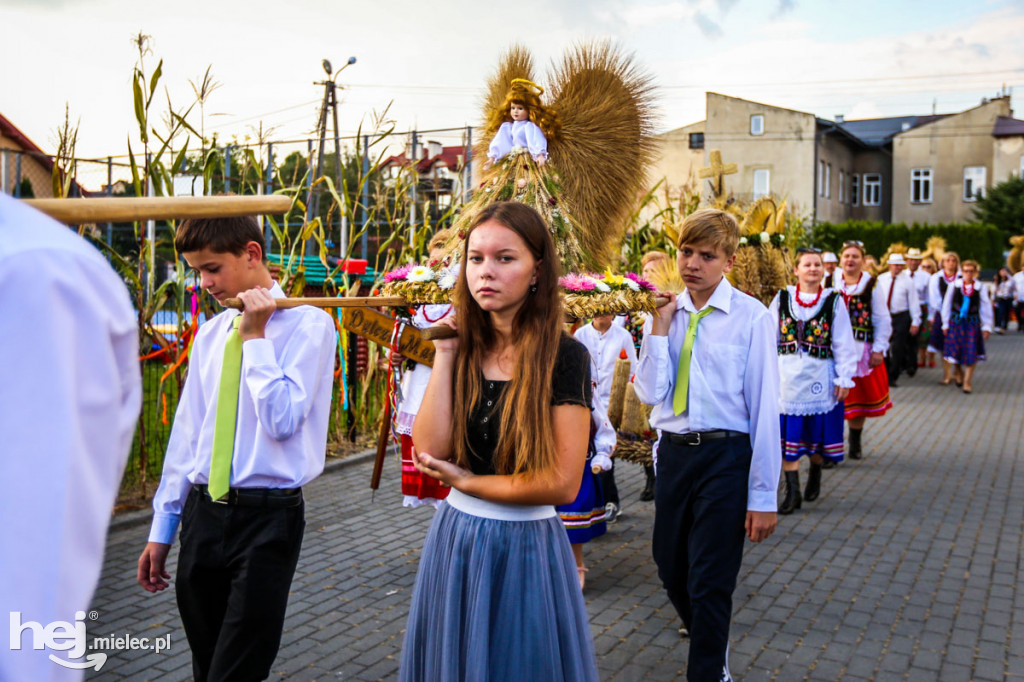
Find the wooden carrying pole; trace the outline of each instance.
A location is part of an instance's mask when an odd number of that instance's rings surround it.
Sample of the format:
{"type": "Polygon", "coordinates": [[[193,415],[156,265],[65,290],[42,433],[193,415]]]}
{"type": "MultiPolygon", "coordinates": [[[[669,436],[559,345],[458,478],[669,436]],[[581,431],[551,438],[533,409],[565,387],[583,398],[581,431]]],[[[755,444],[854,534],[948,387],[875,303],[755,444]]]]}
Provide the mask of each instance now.
{"type": "Polygon", "coordinates": [[[37,199],[23,200],[27,204],[63,223],[68,224],[133,222],[151,220],[230,217],[263,214],[285,214],[292,205],[292,198],[283,195],[241,196],[226,195],[207,197],[156,197],[37,199]]]}
{"type": "MultiPolygon", "coordinates": [[[[403,307],[408,305],[403,297],[371,296],[369,297],[307,297],[281,298],[275,299],[276,307],[280,309],[288,309],[306,305],[323,308],[374,307],[382,306],[403,307]]],[[[227,298],[220,304],[225,307],[240,310],[245,309],[240,298],[227,298]]]]}

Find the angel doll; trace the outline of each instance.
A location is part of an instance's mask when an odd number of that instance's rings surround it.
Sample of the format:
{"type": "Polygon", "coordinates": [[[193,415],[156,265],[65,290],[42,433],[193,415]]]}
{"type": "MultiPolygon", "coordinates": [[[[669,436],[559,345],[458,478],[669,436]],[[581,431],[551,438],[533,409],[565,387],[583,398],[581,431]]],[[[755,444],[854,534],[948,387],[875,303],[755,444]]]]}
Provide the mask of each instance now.
{"type": "Polygon", "coordinates": [[[540,119],[551,126],[551,121],[539,98],[544,90],[526,79],[513,78],[501,115],[491,117],[489,128],[492,128],[496,120],[501,120],[500,124],[490,143],[485,168],[489,168],[496,162],[504,158],[514,150],[524,149],[528,151],[538,166],[543,168],[547,159],[547,139],[542,129],[534,119],[540,119]]]}

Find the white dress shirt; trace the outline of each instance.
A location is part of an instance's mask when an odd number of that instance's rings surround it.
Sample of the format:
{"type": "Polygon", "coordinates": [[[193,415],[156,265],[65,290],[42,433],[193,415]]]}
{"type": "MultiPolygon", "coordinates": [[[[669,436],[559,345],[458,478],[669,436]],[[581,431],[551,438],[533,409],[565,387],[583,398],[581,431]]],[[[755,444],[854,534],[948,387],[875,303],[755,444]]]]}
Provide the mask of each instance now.
{"type": "MultiPolygon", "coordinates": [[[[993,332],[994,315],[990,296],[986,287],[980,282],[975,279],[974,286],[980,295],[979,308],[979,313],[982,331],[993,332]]],[[[948,287],[942,306],[942,328],[944,332],[948,331],[953,315],[953,300],[954,290],[963,290],[963,279],[948,287]]]]}
{"type": "Polygon", "coordinates": [[[918,298],[916,282],[904,271],[899,273],[894,281],[891,271],[879,275],[876,288],[883,290],[891,316],[905,312],[910,312],[912,326],[921,326],[921,306],[918,298]],[[894,287],[891,298],[888,293],[894,287]]]}
{"type": "MultiPolygon", "coordinates": [[[[836,295],[831,328],[831,344],[834,357],[824,360],[812,357],[798,348],[797,353],[778,355],[780,378],[780,412],[789,415],[805,415],[826,413],[835,407],[837,400],[831,386],[854,388],[853,378],[860,358],[852,330],[847,306],[841,295],[836,295]],[[807,384],[815,381],[826,384],[820,377],[829,377],[829,383],[818,391],[808,390],[807,384]]],[[[816,296],[802,293],[794,286],[788,286],[791,312],[797,320],[805,322],[818,314],[833,289],[823,289],[819,300],[807,308],[796,303],[797,296],[806,304],[810,304],[816,296]]],[[[777,293],[769,307],[773,322],[779,325],[780,299],[777,293]]]]}
{"type": "Polygon", "coordinates": [[[574,337],[588,349],[592,363],[592,377],[595,384],[595,391],[600,397],[603,405],[607,406],[610,401],[611,386],[614,377],[615,365],[623,350],[632,370],[636,366],[636,352],[631,334],[625,329],[612,324],[603,334],[593,327],[591,322],[575,331],[574,337]]]}
{"type": "MultiPolygon", "coordinates": [[[[337,335],[332,318],[322,310],[308,306],[274,311],[265,328],[265,338],[246,340],[243,346],[239,400],[230,484],[234,488],[295,488],[309,483],[321,473],[324,467],[337,335]]],[[[220,376],[225,338],[238,311],[227,309],[200,327],[191,350],[189,371],[176,413],[164,463],[161,483],[153,501],[154,515],[149,541],[173,544],[185,500],[193,484],[208,484],[220,376]]],[[[270,291],[275,298],[285,297],[277,282],[270,291]]]]}
{"type": "Polygon", "coordinates": [[[920,269],[913,272],[906,271],[907,276],[911,279],[914,284],[918,300],[920,306],[929,306],[929,300],[928,290],[930,282],[931,275],[920,269]]]}
{"type": "MultiPolygon", "coordinates": [[[[937,318],[942,309],[943,298],[943,294],[940,288],[940,279],[945,277],[944,271],[940,270],[929,277],[928,298],[929,312],[933,321],[937,318]]],[[[954,278],[953,282],[957,281],[960,277],[959,272],[954,278]]],[[[953,284],[946,279],[947,285],[953,284]]]]}
{"type": "MultiPolygon", "coordinates": [[[[77,612],[87,612],[100,575],[108,527],[142,403],[137,322],[126,288],[98,251],[71,230],[18,201],[0,193],[0,435],[3,439],[0,475],[5,484],[0,501],[0,605],[5,623],[12,612],[20,612],[20,625],[33,621],[44,628],[58,620],[75,625],[77,612]]],[[[0,651],[0,680],[82,680],[83,672],[53,664],[48,655],[82,664],[85,658],[69,659],[73,652],[33,648],[32,629],[22,631],[19,649],[11,649],[6,627],[0,651]]]]}
{"type": "Polygon", "coordinates": [[[748,510],[766,512],[777,511],[777,492],[781,466],[778,365],[776,355],[776,326],[765,306],[755,299],[737,290],[723,277],[707,303],[713,310],[699,322],[691,357],[687,409],[681,415],[674,415],[673,400],[679,358],[691,314],[699,313],[686,290],[676,298],[676,310],[667,336],[651,336],[652,321],[648,320],[634,379],[634,387],[641,402],[653,406],[650,422],[652,427],[671,433],[682,433],[727,429],[749,434],[753,453],[748,483],[748,510]]]}
{"type": "MultiPolygon", "coordinates": [[[[870,345],[866,342],[855,339],[860,359],[855,377],[863,377],[871,373],[872,369],[869,365],[870,355],[874,352],[885,354],[888,350],[892,331],[891,317],[888,311],[886,297],[888,292],[883,290],[880,284],[876,284],[872,292],[872,314],[873,340],[870,345]]],[[[845,297],[861,294],[870,283],[872,276],[866,272],[862,272],[857,283],[852,286],[846,285],[841,271],[837,271],[833,287],[845,297]]]]}
{"type": "MultiPolygon", "coordinates": [[[[1013,275],[1013,279],[1015,284],[1016,300],[1019,303],[1024,303],[1024,270],[1023,270],[1013,275]]],[[[1019,325],[1024,326],[1024,322],[1019,321],[1019,325]]]]}

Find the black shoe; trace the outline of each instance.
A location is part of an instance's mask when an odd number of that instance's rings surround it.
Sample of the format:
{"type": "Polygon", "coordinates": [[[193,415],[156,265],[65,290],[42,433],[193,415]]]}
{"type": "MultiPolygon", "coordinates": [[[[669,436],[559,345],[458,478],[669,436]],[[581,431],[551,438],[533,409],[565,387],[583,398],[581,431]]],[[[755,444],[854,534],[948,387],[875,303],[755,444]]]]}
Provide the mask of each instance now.
{"type": "Polygon", "coordinates": [[[822,465],[822,469],[827,470],[833,469],[837,468],[837,463],[832,460],[825,460],[822,465]]]}
{"type": "Polygon", "coordinates": [[[892,379],[890,379],[888,383],[889,387],[898,387],[899,385],[896,380],[892,379]]]}
{"type": "Polygon", "coordinates": [[[858,460],[862,459],[861,439],[862,429],[857,429],[849,428],[849,459],[858,460]]]}
{"type": "Polygon", "coordinates": [[[783,473],[785,474],[785,496],[777,512],[782,515],[792,514],[796,510],[800,509],[802,500],[800,490],[799,471],[788,471],[783,473]]]}
{"type": "Polygon", "coordinates": [[[822,466],[811,463],[809,472],[807,485],[804,492],[804,500],[811,502],[815,501],[820,496],[820,487],[822,466]]]}
{"type": "Polygon", "coordinates": [[[654,498],[655,476],[654,467],[651,465],[645,465],[644,467],[646,478],[645,486],[640,496],[640,501],[652,501],[654,498]]]}

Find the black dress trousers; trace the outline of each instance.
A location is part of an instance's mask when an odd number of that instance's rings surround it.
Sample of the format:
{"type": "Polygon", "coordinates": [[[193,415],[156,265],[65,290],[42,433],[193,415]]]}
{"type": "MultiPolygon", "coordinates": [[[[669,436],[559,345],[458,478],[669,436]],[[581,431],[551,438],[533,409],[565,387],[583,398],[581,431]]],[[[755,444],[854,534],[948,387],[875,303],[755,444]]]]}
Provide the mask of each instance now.
{"type": "Polygon", "coordinates": [[[185,631],[192,651],[194,676],[198,682],[247,681],[267,679],[279,649],[289,590],[297,562],[304,532],[304,505],[287,508],[248,507],[214,503],[194,488],[188,497],[183,511],[176,594],[185,631]]]}

